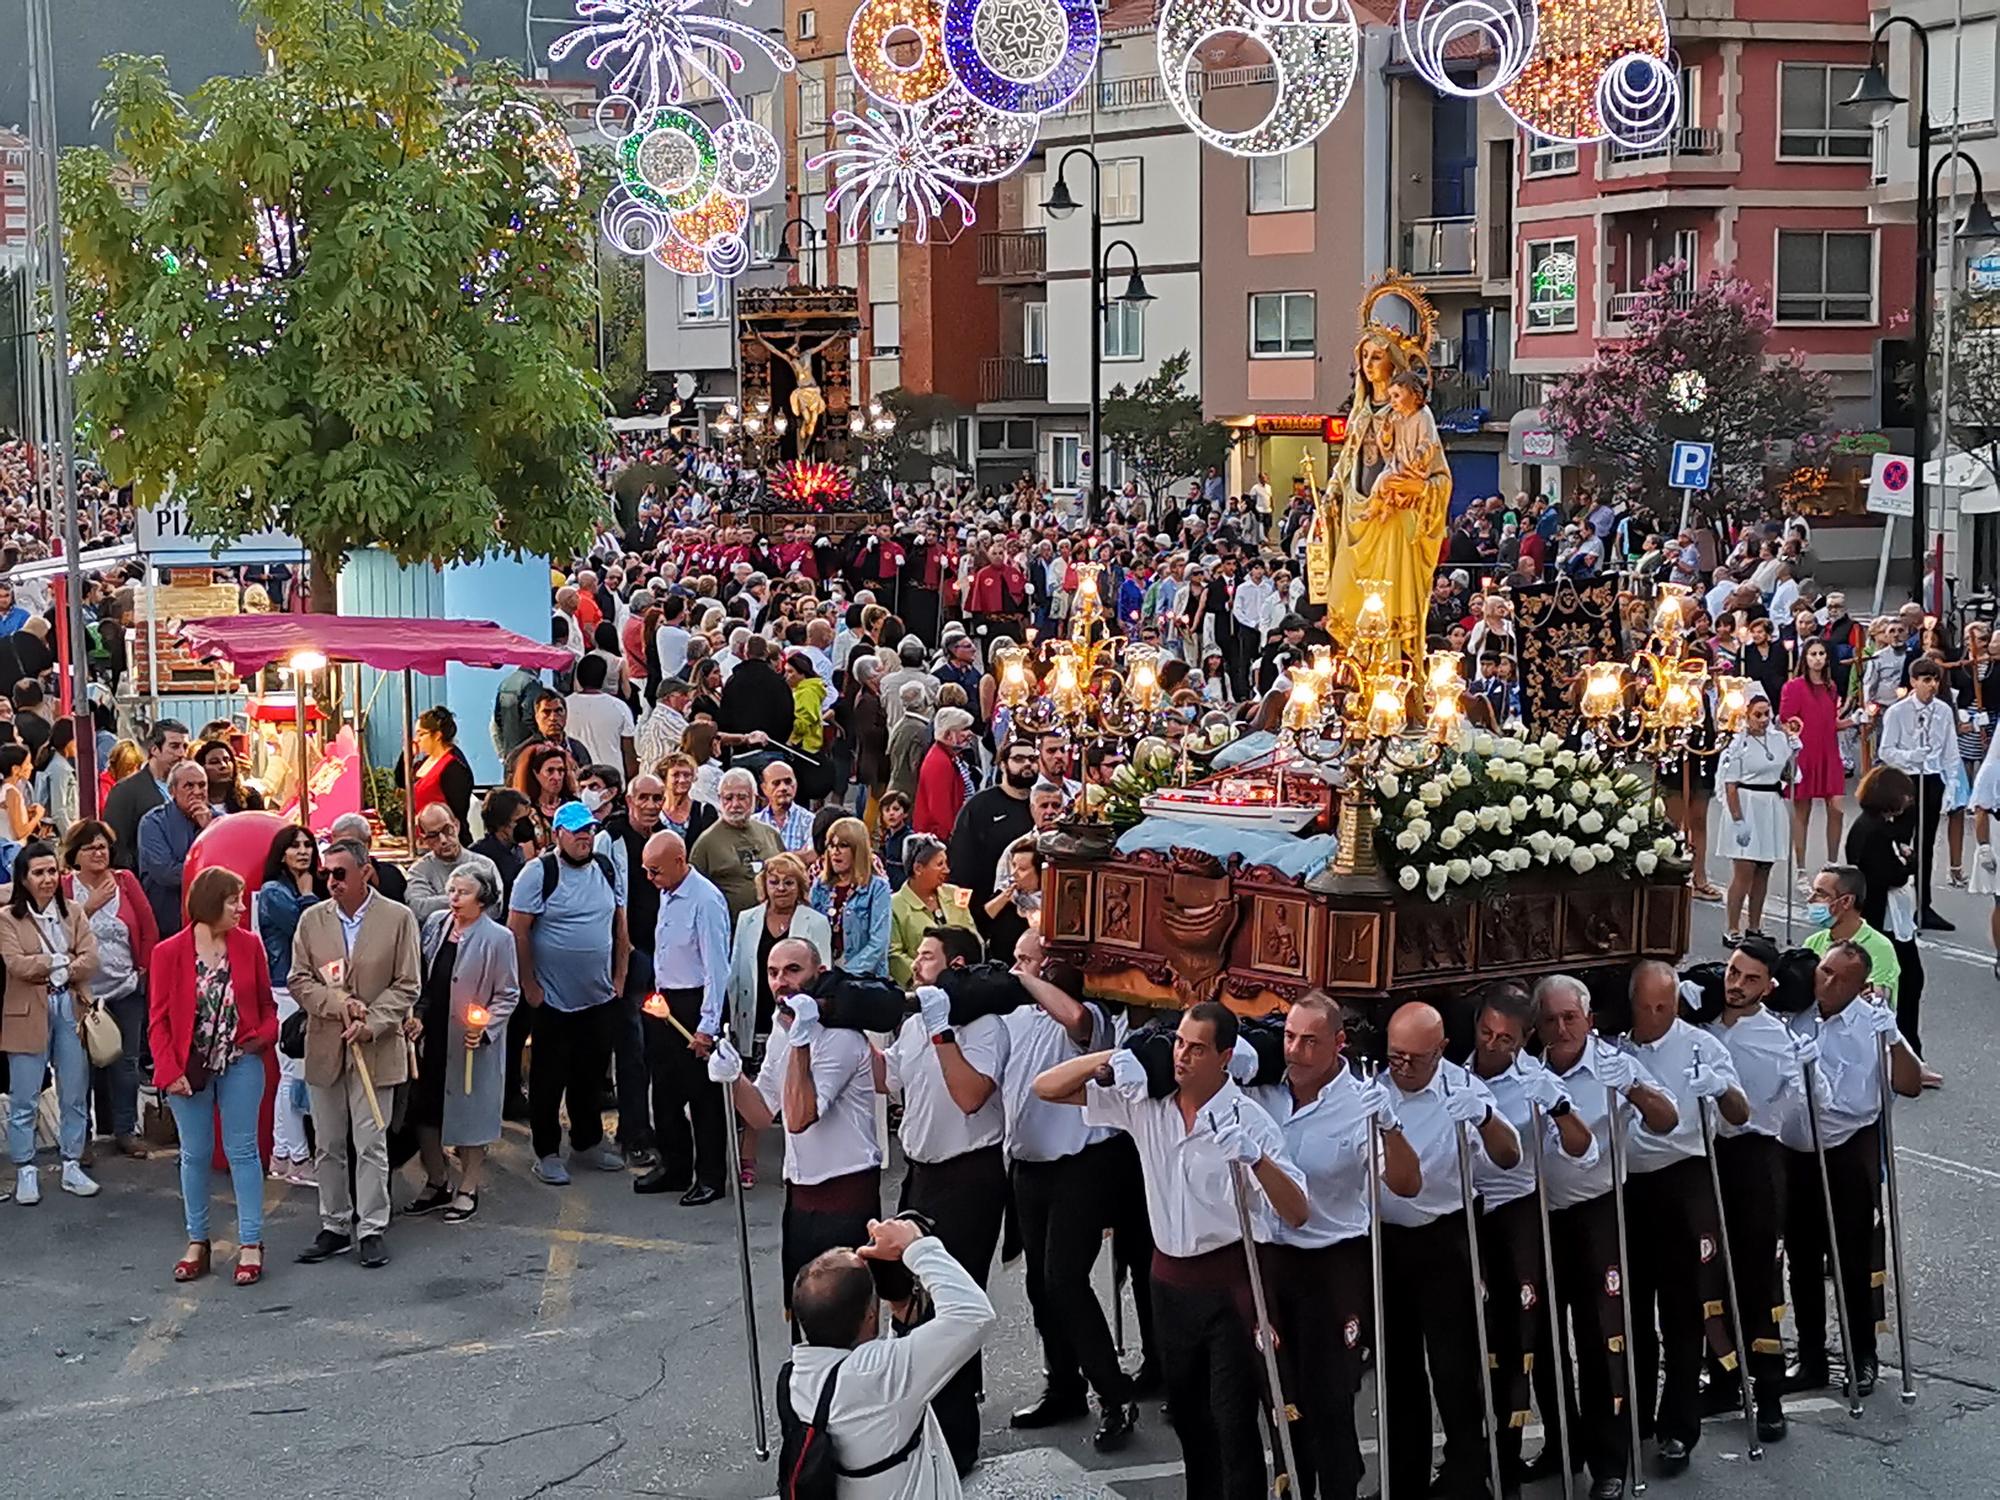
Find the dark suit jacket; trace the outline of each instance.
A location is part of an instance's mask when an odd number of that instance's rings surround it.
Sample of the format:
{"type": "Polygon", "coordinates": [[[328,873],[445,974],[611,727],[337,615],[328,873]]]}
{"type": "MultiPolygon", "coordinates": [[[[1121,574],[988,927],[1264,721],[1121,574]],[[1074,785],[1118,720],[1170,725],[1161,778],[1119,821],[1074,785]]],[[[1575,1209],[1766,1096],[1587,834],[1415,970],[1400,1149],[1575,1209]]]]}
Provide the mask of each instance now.
{"type": "Polygon", "coordinates": [[[117,835],[113,858],[119,867],[137,870],[137,831],[139,822],[145,813],[160,805],[165,799],[148,766],[143,764],[136,772],[115,784],[106,799],[102,815],[117,835]]]}

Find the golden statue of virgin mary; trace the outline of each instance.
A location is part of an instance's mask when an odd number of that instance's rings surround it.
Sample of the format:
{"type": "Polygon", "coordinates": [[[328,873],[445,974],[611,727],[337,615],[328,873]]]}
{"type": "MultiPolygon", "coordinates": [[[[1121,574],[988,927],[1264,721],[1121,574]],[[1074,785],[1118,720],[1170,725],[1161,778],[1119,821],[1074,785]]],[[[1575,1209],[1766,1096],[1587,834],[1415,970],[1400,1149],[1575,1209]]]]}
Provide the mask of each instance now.
{"type": "Polygon", "coordinates": [[[1433,576],[1447,529],[1452,480],[1429,401],[1430,371],[1428,356],[1436,325],[1436,313],[1419,288],[1401,273],[1387,273],[1359,305],[1362,330],[1354,351],[1355,383],[1344,442],[1318,507],[1306,561],[1312,597],[1328,606],[1327,628],[1337,641],[1348,643],[1354,619],[1369,591],[1381,592],[1393,629],[1413,663],[1422,659],[1424,622],[1433,576]],[[1385,297],[1398,297],[1412,309],[1417,331],[1410,333],[1375,318],[1375,306],[1385,297]]]}

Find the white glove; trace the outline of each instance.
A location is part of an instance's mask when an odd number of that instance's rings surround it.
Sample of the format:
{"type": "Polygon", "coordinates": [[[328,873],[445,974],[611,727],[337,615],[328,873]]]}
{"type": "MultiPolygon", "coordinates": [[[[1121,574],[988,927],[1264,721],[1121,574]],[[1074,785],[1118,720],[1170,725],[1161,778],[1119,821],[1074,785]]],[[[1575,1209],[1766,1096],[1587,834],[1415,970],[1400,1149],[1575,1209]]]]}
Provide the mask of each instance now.
{"type": "Polygon", "coordinates": [[[1751,830],[1746,826],[1739,826],[1735,836],[1735,842],[1738,848],[1747,848],[1751,842],[1751,830]]]}
{"type": "Polygon", "coordinates": [[[1980,868],[1989,872],[1995,872],[1997,863],[1995,852],[1989,844],[1981,847],[1978,856],[1978,864],[1980,868]]]}
{"type": "Polygon", "coordinates": [[[1700,982],[1684,978],[1679,983],[1677,990],[1680,1000],[1691,1007],[1698,1009],[1704,1001],[1704,992],[1700,982]]]}
{"type": "Polygon", "coordinates": [[[719,1084],[732,1084],[743,1075],[742,1057],[727,1039],[719,1039],[707,1060],[707,1071],[710,1081],[719,1084]]]}
{"type": "Polygon", "coordinates": [[[1249,1083],[1255,1078],[1259,1065],[1258,1055],[1254,1047],[1239,1034],[1235,1041],[1228,1067],[1229,1077],[1239,1084],[1249,1083]]]}
{"type": "Polygon", "coordinates": [[[1697,1061],[1688,1071],[1688,1080],[1690,1089],[1698,1099],[1720,1098],[1732,1086],[1729,1077],[1705,1062],[1697,1061]]]}
{"type": "Polygon", "coordinates": [[[1572,1103],[1570,1093],[1554,1073],[1545,1069],[1528,1074],[1523,1091],[1526,1097],[1546,1114],[1563,1104],[1572,1103]]]}
{"type": "Polygon", "coordinates": [[[50,989],[61,989],[67,986],[69,975],[69,962],[65,959],[58,959],[52,964],[48,977],[48,985],[50,989]]]}
{"type": "Polygon", "coordinates": [[[1113,1087],[1121,1089],[1136,1088],[1143,1091],[1149,1086],[1146,1071],[1137,1054],[1127,1048],[1121,1048],[1112,1053],[1110,1064],[1113,1080],[1113,1087]]]}
{"type": "Polygon", "coordinates": [[[1484,1122],[1490,1109],[1487,1099],[1469,1087],[1447,1093],[1444,1098],[1445,1114],[1456,1124],[1479,1126],[1484,1122]]]}
{"type": "Polygon", "coordinates": [[[1636,1065],[1628,1055],[1610,1044],[1599,1040],[1596,1045],[1591,1067],[1601,1083],[1622,1094],[1637,1082],[1638,1075],[1636,1065]]]}
{"type": "Polygon", "coordinates": [[[824,1029],[820,1023],[817,999],[808,995],[793,996],[787,1003],[792,1011],[793,1017],[788,1034],[789,1045],[795,1047],[809,1046],[824,1029]]]}
{"type": "Polygon", "coordinates": [[[1401,1122],[1392,1091],[1377,1077],[1361,1085],[1357,1097],[1364,1114],[1372,1117],[1383,1130],[1401,1129],[1401,1122]]]}
{"type": "Polygon", "coordinates": [[[1794,1054],[1802,1069],[1809,1065],[1816,1065],[1819,1059],[1820,1051],[1816,1037],[1794,1034],[1793,1039],[1794,1054]]]}
{"type": "Polygon", "coordinates": [[[915,991],[924,1025],[929,1035],[934,1038],[950,1027],[950,997],[938,986],[924,985],[915,991]]]}
{"type": "Polygon", "coordinates": [[[1238,1119],[1216,1119],[1213,1128],[1214,1138],[1226,1159],[1252,1167],[1264,1157],[1264,1151],[1251,1137],[1247,1129],[1238,1119]]]}
{"type": "Polygon", "coordinates": [[[1901,1039],[1898,1031],[1895,1012],[1890,1006],[1869,1004],[1865,1009],[1864,1022],[1873,1035],[1890,1037],[1892,1043],[1901,1039]]]}

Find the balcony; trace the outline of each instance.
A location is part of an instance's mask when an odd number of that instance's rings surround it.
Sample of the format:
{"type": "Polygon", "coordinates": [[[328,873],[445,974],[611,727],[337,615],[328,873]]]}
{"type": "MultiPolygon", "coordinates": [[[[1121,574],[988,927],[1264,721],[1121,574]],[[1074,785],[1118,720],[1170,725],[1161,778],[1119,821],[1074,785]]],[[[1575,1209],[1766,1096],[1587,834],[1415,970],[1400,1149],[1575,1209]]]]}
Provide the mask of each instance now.
{"type": "Polygon", "coordinates": [[[1723,139],[1721,130],[1711,127],[1681,127],[1671,132],[1661,140],[1642,146],[1625,145],[1614,140],[1608,146],[1609,159],[1613,162],[1689,157],[1696,158],[1710,158],[1720,156],[1723,151],[1723,139]]]}
{"type": "Polygon", "coordinates": [[[1047,400],[1048,368],[1046,361],[1031,361],[1018,356],[983,357],[980,363],[980,398],[981,402],[1042,401],[1047,400]]]}
{"type": "MultiPolygon", "coordinates": [[[[1632,314],[1650,294],[1643,292],[1622,292],[1612,294],[1607,304],[1607,321],[1613,323],[1624,323],[1629,321],[1632,314]]],[[[1673,311],[1686,311],[1693,305],[1695,294],[1691,289],[1677,289],[1662,294],[1666,299],[1667,306],[1673,311]]]]}
{"type": "MultiPolygon", "coordinates": [[[[1163,81],[1156,72],[1142,75],[1101,81],[1096,84],[1096,110],[1101,114],[1168,106],[1169,102],[1163,81]]],[[[1091,91],[1087,86],[1060,109],[1052,112],[1053,118],[1069,118],[1089,115],[1092,107],[1091,91]]],[[[1200,92],[1195,80],[1199,75],[1190,75],[1190,92],[1200,92]]]]}
{"type": "Polygon", "coordinates": [[[1476,236],[1476,219],[1471,215],[1414,220],[1404,229],[1402,263],[1408,274],[1419,278],[1469,276],[1477,273],[1476,236]]]}
{"type": "Polygon", "coordinates": [[[982,232],[978,240],[979,276],[982,282],[1040,282],[1046,278],[1045,231],[1038,228],[1029,230],[1014,230],[982,232]]]}
{"type": "Polygon", "coordinates": [[[1494,371],[1483,377],[1472,378],[1455,371],[1447,371],[1438,376],[1430,404],[1441,418],[1455,412],[1484,409],[1487,422],[1505,422],[1520,411],[1540,405],[1544,386],[1540,377],[1517,374],[1509,371],[1494,371]]]}

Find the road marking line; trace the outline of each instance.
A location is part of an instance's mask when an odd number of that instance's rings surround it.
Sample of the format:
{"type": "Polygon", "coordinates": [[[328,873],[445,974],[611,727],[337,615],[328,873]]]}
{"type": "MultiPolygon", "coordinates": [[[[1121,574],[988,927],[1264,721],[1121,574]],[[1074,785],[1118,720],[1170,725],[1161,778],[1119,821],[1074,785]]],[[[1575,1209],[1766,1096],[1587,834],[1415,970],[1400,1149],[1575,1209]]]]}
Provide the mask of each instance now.
{"type": "Polygon", "coordinates": [[[664,1252],[672,1253],[690,1250],[692,1246],[687,1243],[664,1239],[655,1239],[559,1227],[542,1232],[558,1243],[576,1245],[602,1245],[625,1250],[664,1252]]]}
{"type": "Polygon", "coordinates": [[[198,1303],[192,1296],[175,1297],[167,1311],[150,1322],[127,1355],[121,1367],[120,1379],[130,1379],[142,1375],[164,1359],[198,1303]]]}
{"type": "Polygon", "coordinates": [[[543,1325],[559,1323],[568,1315],[571,1305],[572,1284],[578,1261],[576,1246],[587,1211],[587,1202],[581,1194],[572,1191],[563,1198],[548,1255],[542,1291],[537,1313],[537,1323],[543,1325]]]}
{"type": "Polygon", "coordinates": [[[1900,1144],[1897,1148],[1898,1156],[1939,1171],[1981,1184],[2000,1183],[2000,1172],[1928,1153],[1900,1144]]]}

